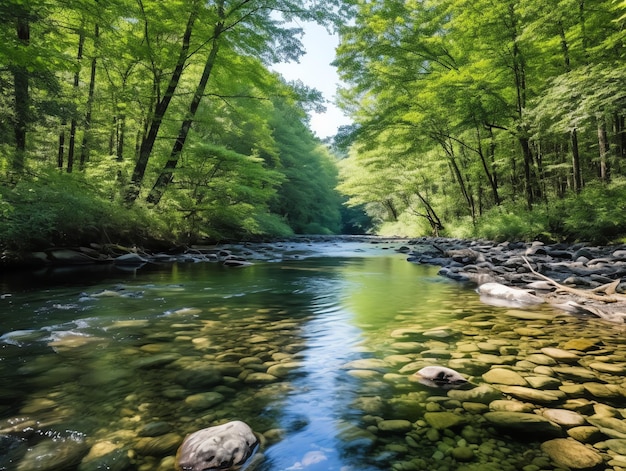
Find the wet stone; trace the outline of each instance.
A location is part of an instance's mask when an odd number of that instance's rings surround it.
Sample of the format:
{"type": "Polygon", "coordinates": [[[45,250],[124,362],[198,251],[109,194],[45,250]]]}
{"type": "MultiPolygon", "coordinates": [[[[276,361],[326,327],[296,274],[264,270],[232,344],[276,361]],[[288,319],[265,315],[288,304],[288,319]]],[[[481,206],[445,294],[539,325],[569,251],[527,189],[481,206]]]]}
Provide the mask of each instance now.
{"type": "Polygon", "coordinates": [[[449,398],[458,400],[462,402],[474,402],[488,404],[494,400],[499,399],[502,397],[501,393],[489,385],[484,384],[468,390],[456,389],[449,390],[447,394],[449,398]]]}
{"type": "Polygon", "coordinates": [[[145,424],[138,432],[139,437],[153,437],[166,434],[166,433],[170,432],[172,428],[170,424],[166,422],[152,422],[145,424]]]}
{"type": "Polygon", "coordinates": [[[526,360],[538,365],[547,366],[552,366],[557,364],[557,361],[553,358],[547,355],[543,354],[531,354],[526,357],[526,360]]]}
{"type": "Polygon", "coordinates": [[[550,404],[560,402],[565,398],[565,394],[563,392],[556,390],[547,390],[543,391],[519,386],[503,386],[499,389],[504,393],[510,395],[518,399],[540,404],[550,404]]]}
{"type": "Polygon", "coordinates": [[[204,393],[200,393],[189,396],[185,399],[185,402],[188,407],[198,410],[210,408],[224,401],[225,397],[221,393],[215,392],[208,392],[204,393]]]}
{"type": "Polygon", "coordinates": [[[615,375],[626,375],[626,365],[622,364],[616,364],[601,362],[593,362],[588,365],[591,369],[604,373],[615,375]]]}
{"type": "Polygon", "coordinates": [[[542,353],[560,362],[573,363],[577,362],[580,358],[579,354],[565,350],[557,348],[547,347],[541,349],[542,353]]]}
{"type": "Polygon", "coordinates": [[[544,409],[541,413],[544,417],[553,422],[564,427],[569,427],[582,426],[586,424],[585,418],[580,414],[576,412],[563,409],[544,409]]]}
{"type": "Polygon", "coordinates": [[[78,465],[89,449],[82,439],[45,439],[27,450],[17,466],[17,471],[59,471],[72,468],[78,465]]]}
{"type": "Polygon", "coordinates": [[[584,445],[572,439],[559,439],[561,438],[544,442],[541,446],[542,451],[548,454],[557,465],[569,468],[573,470],[586,470],[593,469],[604,462],[600,454],[584,445]]]}
{"type": "Polygon", "coordinates": [[[585,352],[595,349],[601,342],[597,340],[588,339],[584,338],[580,338],[578,339],[572,339],[566,342],[562,347],[566,350],[576,350],[580,351],[585,352]]]}
{"type": "Polygon", "coordinates": [[[169,433],[156,437],[150,437],[140,438],[135,444],[133,448],[138,453],[142,455],[153,456],[162,456],[174,452],[183,441],[183,437],[175,433],[169,433]]]}
{"type": "Polygon", "coordinates": [[[603,433],[609,437],[614,438],[622,438],[626,439],[626,421],[612,417],[604,417],[595,415],[587,418],[587,421],[598,428],[603,433]]]}
{"type": "Polygon", "coordinates": [[[560,380],[547,376],[529,376],[525,378],[525,379],[532,388],[537,389],[556,389],[562,384],[560,380]]]}
{"type": "Polygon", "coordinates": [[[412,424],[409,420],[396,419],[394,420],[382,420],[377,424],[378,428],[381,432],[390,433],[404,433],[409,432],[412,428],[412,424]]]}
{"type": "Polygon", "coordinates": [[[432,427],[438,430],[441,430],[458,427],[467,423],[467,419],[462,416],[456,414],[451,412],[426,412],[424,415],[424,420],[432,427]]]}
{"type": "Polygon", "coordinates": [[[277,381],[278,379],[277,377],[271,374],[260,372],[254,372],[247,375],[244,380],[245,383],[271,383],[277,381]]]}
{"type": "Polygon", "coordinates": [[[536,408],[531,404],[517,401],[509,400],[494,400],[489,405],[490,410],[494,411],[509,412],[522,412],[527,413],[531,412],[536,408]]]}
{"type": "Polygon", "coordinates": [[[487,412],[484,416],[488,421],[496,427],[512,433],[531,434],[535,434],[539,436],[558,437],[564,435],[561,429],[558,425],[544,417],[532,413],[510,412],[497,412],[487,412]]]}
{"type": "Polygon", "coordinates": [[[598,383],[589,382],[582,385],[588,393],[595,397],[600,398],[608,398],[619,397],[619,393],[613,390],[604,384],[598,383]]]}
{"type": "Polygon", "coordinates": [[[559,376],[576,381],[586,381],[596,379],[596,375],[594,373],[583,367],[567,366],[556,366],[552,368],[559,376]]]}
{"type": "Polygon", "coordinates": [[[525,386],[529,383],[518,373],[514,371],[506,369],[498,368],[493,368],[481,376],[487,383],[492,383],[508,385],[525,386]]]}
{"type": "Polygon", "coordinates": [[[602,439],[604,436],[596,426],[580,426],[571,428],[567,430],[567,434],[574,439],[582,443],[595,443],[602,439]]]}
{"type": "Polygon", "coordinates": [[[542,330],[537,328],[522,327],[514,329],[514,332],[521,336],[528,337],[535,337],[544,335],[546,333],[542,330]]]}

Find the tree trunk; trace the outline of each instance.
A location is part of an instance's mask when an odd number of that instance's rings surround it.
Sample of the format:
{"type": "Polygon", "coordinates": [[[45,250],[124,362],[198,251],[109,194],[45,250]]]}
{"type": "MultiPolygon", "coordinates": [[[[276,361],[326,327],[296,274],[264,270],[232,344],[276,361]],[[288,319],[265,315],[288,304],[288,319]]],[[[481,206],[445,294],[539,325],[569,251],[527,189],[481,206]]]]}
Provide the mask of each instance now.
{"type": "Polygon", "coordinates": [[[138,196],[152,150],[161,125],[166,112],[177,88],[179,82],[187,60],[193,26],[197,16],[196,6],[194,6],[187,23],[183,37],[182,44],[176,64],[169,81],[168,86],[164,95],[159,101],[156,106],[148,127],[148,131],[141,142],[136,163],[131,178],[130,186],[125,195],[125,199],[127,203],[131,203],[135,201],[138,196]]]}
{"type": "MultiPolygon", "coordinates": [[[[147,202],[154,205],[159,203],[167,187],[173,181],[173,171],[177,165],[196,113],[198,109],[214,66],[219,49],[219,39],[224,27],[223,21],[219,21],[214,28],[212,47],[204,67],[202,75],[194,93],[186,118],[182,124],[168,160],[151,190],[147,198],[147,202]]],[[[218,7],[220,18],[223,18],[223,2],[219,2],[218,7]]]]}
{"type": "MultiPolygon", "coordinates": [[[[71,173],[73,170],[77,122],[76,114],[74,114],[71,119],[70,128],[70,137],[68,151],[67,173],[71,173]]],[[[80,82],[80,61],[82,60],[85,37],[84,33],[81,29],[79,36],[77,59],[78,66],[74,75],[73,88],[76,94],[78,90],[80,82]]]]}
{"type": "Polygon", "coordinates": [[[59,134],[59,142],[57,160],[57,165],[58,169],[62,170],[64,162],[65,140],[65,123],[63,123],[62,128],[59,134]]]}
{"type": "Polygon", "coordinates": [[[532,163],[533,159],[528,138],[524,137],[519,137],[519,141],[522,148],[524,167],[524,184],[527,206],[529,210],[533,207],[535,201],[533,189],[533,180],[532,163]]]}
{"type": "Polygon", "coordinates": [[[578,138],[576,129],[572,129],[570,137],[571,138],[572,154],[572,159],[573,179],[574,191],[578,193],[582,190],[582,180],[580,160],[578,141],[578,138]]]}
{"type": "Polygon", "coordinates": [[[90,144],[89,141],[91,129],[92,111],[94,98],[96,74],[97,57],[96,54],[98,45],[99,31],[99,27],[96,23],[94,33],[94,56],[91,62],[91,67],[89,88],[88,92],[87,107],[85,118],[84,131],[81,147],[80,164],[80,169],[83,170],[87,161],[89,160],[89,148],[90,144]]]}
{"type": "Polygon", "coordinates": [[[606,122],[603,116],[598,119],[597,131],[598,137],[598,143],[600,162],[600,179],[603,183],[607,183],[609,179],[609,169],[607,161],[607,155],[610,149],[608,139],[607,137],[606,122]]]}
{"type": "Polygon", "coordinates": [[[479,129],[477,129],[478,151],[482,166],[486,176],[488,180],[492,191],[492,195],[494,199],[494,205],[500,205],[500,196],[499,198],[497,183],[490,169],[487,161],[484,154],[482,146],[482,140],[479,129]]]}
{"type": "MultiPolygon", "coordinates": [[[[16,150],[12,166],[13,170],[17,172],[22,172],[24,168],[25,164],[26,140],[27,126],[29,118],[29,106],[30,102],[29,89],[29,73],[26,67],[18,66],[13,70],[14,82],[15,114],[14,133],[16,150]]],[[[30,42],[30,27],[26,13],[22,16],[18,16],[16,24],[16,30],[18,41],[22,46],[28,46],[30,42]]]]}

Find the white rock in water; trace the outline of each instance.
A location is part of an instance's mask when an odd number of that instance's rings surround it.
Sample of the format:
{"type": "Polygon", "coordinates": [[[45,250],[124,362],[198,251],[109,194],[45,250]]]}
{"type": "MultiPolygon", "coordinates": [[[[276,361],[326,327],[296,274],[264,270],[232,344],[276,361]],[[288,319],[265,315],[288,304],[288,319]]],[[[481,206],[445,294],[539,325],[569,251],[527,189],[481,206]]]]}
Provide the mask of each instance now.
{"type": "Polygon", "coordinates": [[[478,287],[478,292],[481,296],[481,300],[487,304],[491,304],[507,306],[514,306],[535,305],[543,303],[543,299],[525,290],[507,286],[499,283],[491,282],[483,284],[478,287]]]}
{"type": "Polygon", "coordinates": [[[179,448],[176,457],[176,470],[181,471],[201,471],[235,469],[239,469],[257,450],[259,443],[258,439],[250,427],[242,421],[232,421],[225,424],[203,429],[188,435],[179,448]]]}
{"type": "Polygon", "coordinates": [[[419,380],[423,384],[434,387],[449,388],[457,387],[467,383],[467,379],[453,369],[441,366],[427,366],[416,372],[415,375],[419,380]]]}

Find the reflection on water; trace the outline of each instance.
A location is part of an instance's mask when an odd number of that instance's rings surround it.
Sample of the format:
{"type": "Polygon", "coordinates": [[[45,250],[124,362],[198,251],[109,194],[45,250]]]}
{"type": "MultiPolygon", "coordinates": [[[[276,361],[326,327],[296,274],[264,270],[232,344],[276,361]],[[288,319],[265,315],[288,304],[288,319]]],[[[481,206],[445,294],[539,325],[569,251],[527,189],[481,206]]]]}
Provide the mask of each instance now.
{"type": "MultiPolygon", "coordinates": [[[[397,254],[368,256],[364,251],[358,257],[320,258],[292,262],[262,263],[243,269],[228,269],[211,263],[149,267],[135,274],[107,272],[60,283],[36,282],[36,289],[24,289],[6,282],[3,289],[13,295],[0,301],[2,324],[0,337],[0,447],[8,451],[0,456],[0,470],[27,470],[53,446],[58,469],[173,470],[175,449],[186,434],[228,420],[243,420],[264,436],[263,457],[256,470],[339,470],[344,471],[489,469],[512,470],[533,464],[536,469],[556,469],[532,438],[503,434],[484,419],[494,391],[481,396],[454,396],[414,381],[413,373],[425,366],[438,364],[455,368],[476,385],[483,385],[483,374],[497,365],[518,371],[527,387],[532,378],[555,381],[547,389],[578,384],[565,376],[557,378],[545,368],[558,367],[557,362],[538,353],[542,348],[562,346],[567,340],[581,335],[582,325],[590,339],[602,332],[605,348],[593,358],[610,366],[626,361],[620,331],[592,321],[563,316],[546,308],[527,313],[482,305],[472,289],[437,276],[435,268],[413,265],[397,254]]],[[[611,407],[624,407],[622,392],[591,399],[611,407]]],[[[554,402],[553,407],[589,396],[584,389],[554,402]]],[[[590,374],[586,381],[610,385],[612,378],[590,374]]]]}

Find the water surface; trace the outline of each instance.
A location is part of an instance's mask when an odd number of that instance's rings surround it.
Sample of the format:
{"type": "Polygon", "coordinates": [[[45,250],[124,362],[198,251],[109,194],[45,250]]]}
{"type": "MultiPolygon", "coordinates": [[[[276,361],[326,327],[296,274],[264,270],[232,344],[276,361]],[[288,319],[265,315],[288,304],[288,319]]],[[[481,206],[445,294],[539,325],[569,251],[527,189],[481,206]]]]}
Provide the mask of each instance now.
{"type": "MultiPolygon", "coordinates": [[[[299,470],[376,471],[394,469],[460,469],[461,462],[470,469],[518,469],[543,459],[537,469],[553,469],[532,439],[503,435],[485,422],[480,410],[468,410],[446,398],[446,394],[410,380],[419,365],[440,364],[495,353],[514,366],[524,355],[578,334],[589,323],[542,307],[530,313],[482,304],[471,287],[437,276],[437,268],[412,264],[397,252],[363,249],[292,261],[259,262],[250,267],[233,269],[210,263],[149,266],[136,271],[87,268],[54,274],[42,272],[2,280],[0,307],[0,445],[7,451],[0,459],[0,470],[25,469],[42,441],[79,442],[85,445],[66,469],[172,470],[176,447],[187,433],[230,420],[244,420],[265,439],[257,466],[260,471],[299,470]],[[448,410],[464,418],[458,426],[436,430],[423,421],[425,412],[448,410]],[[383,430],[380,421],[409,420],[412,430],[383,430]],[[551,328],[533,338],[514,334],[515,327],[551,328]],[[456,460],[451,449],[471,448],[472,456],[456,460]],[[13,425],[28,422],[28,430],[13,425]]],[[[464,373],[476,384],[483,383],[480,375],[468,368],[464,373]]]]}

